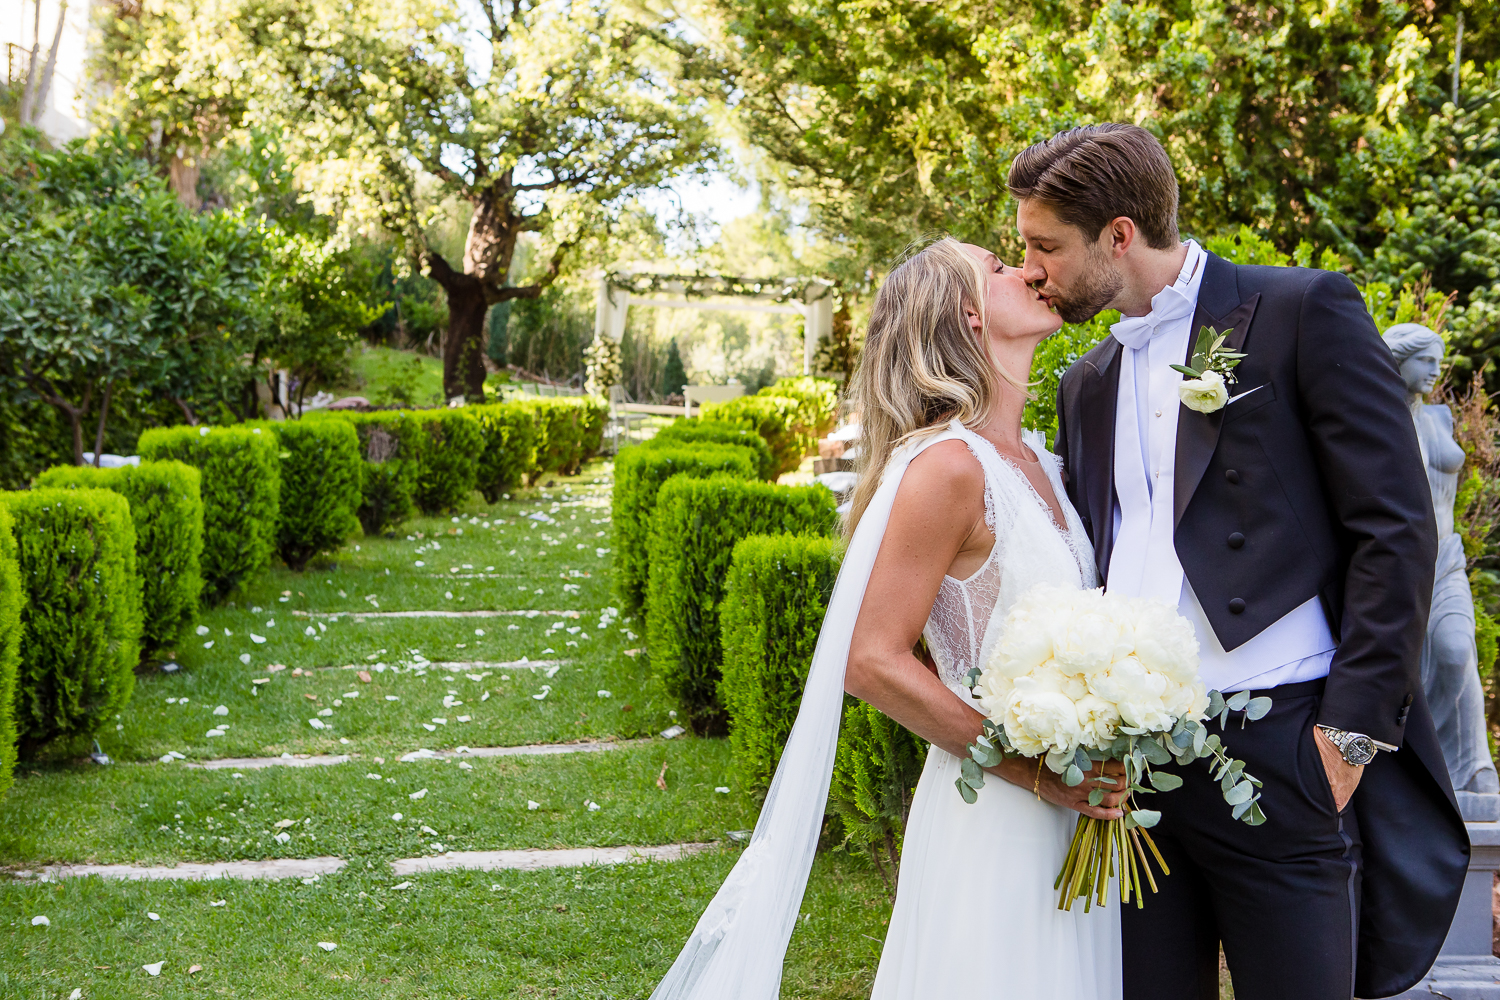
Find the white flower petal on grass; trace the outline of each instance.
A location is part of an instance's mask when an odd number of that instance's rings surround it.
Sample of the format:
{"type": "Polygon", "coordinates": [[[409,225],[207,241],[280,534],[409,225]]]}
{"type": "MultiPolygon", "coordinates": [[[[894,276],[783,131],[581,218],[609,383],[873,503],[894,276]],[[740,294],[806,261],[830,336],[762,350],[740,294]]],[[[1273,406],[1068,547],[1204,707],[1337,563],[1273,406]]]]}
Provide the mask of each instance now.
{"type": "Polygon", "coordinates": [[[382,776],[380,774],[372,772],[368,772],[365,777],[368,779],[377,781],[382,780],[382,776]]]}
{"type": "Polygon", "coordinates": [[[430,732],[435,732],[436,726],[430,723],[421,723],[423,728],[430,732]]]}
{"type": "Polygon", "coordinates": [[[326,728],[324,723],[319,718],[312,718],[307,721],[312,728],[320,730],[326,728]]]}
{"type": "Polygon", "coordinates": [[[216,716],[226,716],[230,713],[226,705],[220,705],[213,709],[212,714],[216,716]]]}
{"type": "Polygon", "coordinates": [[[146,915],[151,921],[155,922],[160,920],[160,917],[158,913],[148,911],[146,915]]]}
{"type": "Polygon", "coordinates": [[[265,622],[267,628],[271,628],[275,627],[275,619],[270,619],[265,622]]]}
{"type": "Polygon", "coordinates": [[[31,920],[31,926],[40,926],[45,927],[50,926],[50,919],[43,915],[33,916],[31,920]]]}
{"type": "Polygon", "coordinates": [[[392,820],[398,822],[403,819],[403,813],[397,812],[392,814],[392,820]]]}
{"type": "Polygon", "coordinates": [[[227,905],[227,900],[222,899],[220,900],[210,902],[210,907],[222,907],[227,905]]]}
{"type": "Polygon", "coordinates": [[[552,689],[550,685],[542,685],[540,693],[531,696],[534,700],[541,701],[546,699],[552,689]]]}
{"type": "Polygon", "coordinates": [[[412,887],[413,883],[408,880],[391,887],[394,890],[404,890],[412,887]]]}
{"type": "Polygon", "coordinates": [[[239,659],[242,664],[247,665],[251,662],[251,658],[250,654],[246,653],[240,655],[239,659]]]}
{"type": "Polygon", "coordinates": [[[714,791],[719,794],[730,794],[730,788],[726,786],[719,786],[714,789],[714,791]]]}
{"type": "Polygon", "coordinates": [[[429,790],[425,787],[417,791],[409,794],[409,798],[414,801],[420,800],[425,798],[429,790]]]}
{"type": "Polygon", "coordinates": [[[213,738],[225,736],[225,731],[220,728],[214,728],[206,732],[205,737],[208,738],[213,738]]]}
{"type": "Polygon", "coordinates": [[[482,693],[480,700],[482,702],[487,700],[491,697],[491,693],[487,690],[482,693]]]}
{"type": "Polygon", "coordinates": [[[69,1000],[80,1000],[83,996],[83,992],[81,988],[76,988],[69,994],[69,1000]]]}
{"type": "Polygon", "coordinates": [[[601,809],[601,806],[596,802],[586,800],[586,806],[589,811],[597,811],[601,809]]]}
{"type": "Polygon", "coordinates": [[[527,809],[530,811],[535,811],[540,808],[540,804],[538,802],[531,800],[527,800],[527,809]]]}
{"type": "Polygon", "coordinates": [[[264,636],[261,636],[251,633],[250,638],[255,644],[263,644],[266,640],[264,636]]]}
{"type": "Polygon", "coordinates": [[[425,564],[422,560],[417,560],[414,564],[416,568],[422,568],[425,564]]]}
{"type": "Polygon", "coordinates": [[[288,843],[292,837],[289,833],[282,831],[274,836],[274,840],[279,843],[284,844],[288,843]]]}
{"type": "Polygon", "coordinates": [[[424,834],[435,836],[439,835],[437,831],[429,826],[425,825],[422,825],[419,830],[424,834]]]}
{"type": "Polygon", "coordinates": [[[165,962],[155,962],[157,963],[146,964],[142,966],[143,970],[147,972],[150,976],[155,977],[159,976],[165,962]]]}
{"type": "Polygon", "coordinates": [[[333,942],[318,942],[318,946],[326,952],[332,952],[337,948],[337,944],[333,942]]]}
{"type": "Polygon", "coordinates": [[[210,631],[208,627],[202,625],[198,625],[195,631],[197,635],[202,636],[209,634],[210,631]]]}
{"type": "Polygon", "coordinates": [[[485,630],[477,627],[474,631],[474,635],[482,637],[486,635],[485,630]]]}
{"type": "Polygon", "coordinates": [[[385,700],[389,702],[400,701],[399,696],[393,695],[386,695],[385,700]]]}
{"type": "Polygon", "coordinates": [[[293,819],[282,819],[273,825],[273,829],[282,830],[290,827],[296,825],[297,820],[293,819]]]}
{"type": "Polygon", "coordinates": [[[330,717],[334,714],[332,708],[325,708],[320,710],[317,714],[319,717],[326,718],[330,717]]]}
{"type": "Polygon", "coordinates": [[[317,633],[315,628],[311,624],[304,629],[304,634],[308,636],[315,636],[317,633]]]}
{"type": "Polygon", "coordinates": [[[663,739],[672,739],[682,735],[685,731],[684,727],[677,725],[673,725],[659,734],[663,739]]]}
{"type": "Polygon", "coordinates": [[[213,648],[214,644],[213,639],[203,643],[203,648],[208,649],[213,648]]]}
{"type": "Polygon", "coordinates": [[[460,761],[458,764],[459,768],[463,770],[472,770],[474,766],[466,761],[460,761]]]}
{"type": "Polygon", "coordinates": [[[604,699],[612,698],[612,692],[604,689],[597,690],[597,697],[604,699]]]}

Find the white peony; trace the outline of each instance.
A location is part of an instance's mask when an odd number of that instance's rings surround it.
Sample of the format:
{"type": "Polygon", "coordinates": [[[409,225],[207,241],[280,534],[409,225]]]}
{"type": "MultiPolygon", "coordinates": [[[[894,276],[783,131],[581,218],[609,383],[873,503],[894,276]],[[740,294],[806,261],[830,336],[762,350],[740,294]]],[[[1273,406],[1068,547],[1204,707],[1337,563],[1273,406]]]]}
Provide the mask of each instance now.
{"type": "Polygon", "coordinates": [[[1189,408],[1202,413],[1212,413],[1224,408],[1229,398],[1226,382],[1221,374],[1209,369],[1198,379],[1184,379],[1179,385],[1179,396],[1183,404],[1189,408]]]}

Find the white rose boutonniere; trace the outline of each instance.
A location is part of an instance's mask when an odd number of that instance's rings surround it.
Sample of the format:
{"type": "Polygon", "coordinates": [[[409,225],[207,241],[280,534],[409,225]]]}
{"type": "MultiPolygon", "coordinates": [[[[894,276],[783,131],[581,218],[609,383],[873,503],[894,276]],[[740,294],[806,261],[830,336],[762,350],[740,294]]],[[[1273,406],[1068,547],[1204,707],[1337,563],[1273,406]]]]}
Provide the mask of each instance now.
{"type": "Polygon", "coordinates": [[[1179,396],[1185,406],[1198,412],[1209,414],[1221,409],[1229,402],[1228,385],[1237,381],[1232,371],[1246,355],[1225,349],[1224,343],[1229,331],[1219,332],[1205,325],[1200,332],[1190,366],[1172,365],[1173,369],[1183,374],[1185,379],[1179,386],[1179,396]]]}

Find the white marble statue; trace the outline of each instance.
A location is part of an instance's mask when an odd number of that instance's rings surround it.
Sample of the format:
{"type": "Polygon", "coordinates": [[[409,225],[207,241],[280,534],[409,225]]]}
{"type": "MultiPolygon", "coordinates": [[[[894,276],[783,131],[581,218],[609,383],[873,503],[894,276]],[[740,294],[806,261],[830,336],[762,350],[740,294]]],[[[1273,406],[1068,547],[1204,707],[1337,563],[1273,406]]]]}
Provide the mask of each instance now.
{"type": "Polygon", "coordinates": [[[1500,782],[1488,748],[1483,691],[1477,668],[1474,609],[1461,537],[1455,532],[1454,511],[1459,476],[1466,455],[1453,438],[1453,419],[1449,406],[1423,403],[1438,378],[1444,346],[1439,334],[1420,324],[1406,323],[1391,326],[1383,336],[1400,367],[1426,467],[1437,523],[1439,543],[1431,610],[1421,664],[1422,681],[1455,790],[1483,793],[1500,792],[1500,782]]]}

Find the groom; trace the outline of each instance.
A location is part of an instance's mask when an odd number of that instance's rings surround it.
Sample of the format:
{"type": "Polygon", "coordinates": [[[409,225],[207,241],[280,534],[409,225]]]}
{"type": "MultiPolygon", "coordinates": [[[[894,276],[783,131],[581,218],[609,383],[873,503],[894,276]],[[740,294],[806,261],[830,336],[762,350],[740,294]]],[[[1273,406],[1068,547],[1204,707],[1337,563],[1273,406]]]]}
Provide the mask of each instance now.
{"type": "Polygon", "coordinates": [[[1094,544],[1100,577],[1111,591],[1169,601],[1195,626],[1208,687],[1268,695],[1271,714],[1246,726],[1233,716],[1222,739],[1262,784],[1263,826],[1235,822],[1205,761],[1178,771],[1186,783],[1158,804],[1164,816],[1152,833],[1171,872],[1141,910],[1127,906],[1122,914],[1125,1000],[1217,1000],[1217,954],[1222,943],[1238,1000],[1343,1000],[1399,994],[1427,973],[1446,935],[1464,879],[1469,847],[1418,678],[1437,545],[1430,494],[1401,378],[1354,285],[1341,273],[1233,265],[1178,237],[1176,175],[1151,133],[1131,125],[1105,124],[1066,131],[1021,152],[1008,175],[1026,248],[1023,276],[1072,324],[1112,307],[1124,316],[1061,380],[1057,450],[1066,470],[1068,491],[1094,544]],[[1245,354],[1227,391],[1180,403],[1181,374],[1204,327],[1227,333],[1224,349],[1245,354]]]}

